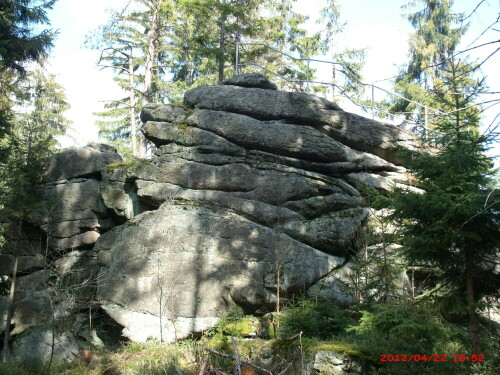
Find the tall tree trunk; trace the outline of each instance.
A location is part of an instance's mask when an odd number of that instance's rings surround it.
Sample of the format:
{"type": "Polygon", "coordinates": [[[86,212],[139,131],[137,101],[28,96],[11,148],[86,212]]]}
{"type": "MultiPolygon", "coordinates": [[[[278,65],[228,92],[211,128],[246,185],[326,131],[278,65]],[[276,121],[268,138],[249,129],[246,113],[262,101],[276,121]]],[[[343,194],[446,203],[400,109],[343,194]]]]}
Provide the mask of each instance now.
{"type": "MultiPolygon", "coordinates": [[[[144,79],[142,106],[151,102],[154,63],[157,55],[157,46],[156,44],[158,36],[159,16],[159,7],[164,0],[159,0],[153,4],[150,32],[149,30],[146,57],[146,61],[144,79]]],[[[141,132],[140,135],[139,157],[146,158],[147,154],[147,140],[141,132]]]]}
{"type": "Polygon", "coordinates": [[[134,157],[138,157],[137,140],[137,127],[135,109],[135,104],[136,100],[135,95],[133,61],[132,50],[128,58],[128,63],[129,85],[129,112],[131,128],[131,133],[132,153],[134,157]]]}
{"type": "Polygon", "coordinates": [[[4,343],[3,351],[2,362],[7,362],[10,356],[9,347],[8,348],[10,337],[10,327],[12,319],[13,313],[13,305],[15,290],[17,272],[18,264],[18,258],[16,255],[14,262],[12,273],[12,277],[11,281],[9,297],[8,298],[6,326],[5,330],[4,343]]]}
{"type": "MultiPolygon", "coordinates": [[[[218,80],[219,84],[224,80],[225,50],[225,30],[226,16],[224,12],[221,14],[220,27],[219,52],[218,71],[218,80]]],[[[227,1],[223,0],[222,3],[227,3],[225,2],[227,1]]]]}
{"type": "Polygon", "coordinates": [[[465,272],[466,284],[467,296],[467,300],[469,319],[469,327],[471,336],[472,346],[472,354],[480,354],[481,352],[479,340],[479,329],[477,313],[476,312],[474,290],[474,256],[469,249],[465,253],[465,265],[466,267],[465,272]]]}
{"type": "MultiPolygon", "coordinates": [[[[388,300],[389,290],[389,277],[387,250],[385,241],[385,237],[382,242],[383,254],[383,275],[384,285],[383,290],[382,303],[387,304],[388,300]]],[[[383,231],[384,227],[382,225],[382,237],[384,232],[383,231]]]]}
{"type": "Polygon", "coordinates": [[[332,101],[334,101],[336,97],[336,86],[335,88],[336,80],[336,68],[335,64],[331,64],[332,66],[332,101]]]}

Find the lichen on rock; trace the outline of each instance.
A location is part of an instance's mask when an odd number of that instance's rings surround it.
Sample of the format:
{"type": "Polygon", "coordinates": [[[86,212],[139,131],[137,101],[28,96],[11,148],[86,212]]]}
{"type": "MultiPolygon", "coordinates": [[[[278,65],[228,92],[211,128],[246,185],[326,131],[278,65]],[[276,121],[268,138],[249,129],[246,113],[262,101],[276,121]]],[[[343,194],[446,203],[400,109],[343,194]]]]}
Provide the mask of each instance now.
{"type": "MultiPolygon", "coordinates": [[[[159,148],[151,159],[125,164],[113,148],[101,144],[59,153],[50,160],[42,188],[44,200],[30,222],[34,238],[11,238],[0,254],[6,261],[0,269],[7,276],[13,257],[19,256],[22,273],[20,280],[45,268],[47,254],[51,260],[60,258],[59,267],[69,274],[76,266],[96,270],[89,276],[96,287],[90,291],[91,303],[109,316],[121,327],[123,335],[135,341],[144,341],[152,337],[168,341],[190,336],[215,325],[221,316],[236,307],[250,313],[274,310],[278,286],[282,297],[321,291],[322,295],[342,303],[351,300],[331,276],[349,274],[349,256],[356,251],[357,237],[367,222],[368,208],[357,187],[361,182],[387,193],[393,186],[405,186],[404,172],[395,155],[397,147],[420,148],[416,137],[395,127],[347,113],[333,103],[312,95],[279,91],[261,76],[242,76],[229,80],[222,85],[195,88],[185,93],[185,107],[166,105],[149,105],[142,110],[143,134],[159,148]],[[29,254],[21,253],[19,243],[45,243],[45,248],[35,247],[29,254]],[[84,257],[85,262],[71,262],[76,255],[84,257]]],[[[43,320],[28,321],[36,337],[45,337],[43,320]]],[[[64,307],[66,315],[72,313],[71,307],[64,307]]],[[[18,304],[18,315],[25,308],[18,304]]]]}

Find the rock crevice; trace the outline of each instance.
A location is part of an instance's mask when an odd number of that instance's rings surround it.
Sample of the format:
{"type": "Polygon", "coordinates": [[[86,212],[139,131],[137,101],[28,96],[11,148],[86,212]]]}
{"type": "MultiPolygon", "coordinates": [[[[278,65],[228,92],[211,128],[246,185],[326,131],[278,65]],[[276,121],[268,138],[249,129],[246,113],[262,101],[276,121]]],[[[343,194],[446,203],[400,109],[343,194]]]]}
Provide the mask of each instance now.
{"type": "MultiPolygon", "coordinates": [[[[277,286],[284,299],[296,293],[313,293],[344,303],[350,299],[331,276],[349,274],[349,257],[357,248],[357,239],[367,222],[368,210],[358,186],[369,186],[384,192],[406,185],[405,169],[397,164],[396,148],[420,149],[416,137],[397,128],[345,112],[335,104],[312,95],[279,91],[264,76],[238,76],[220,85],[196,88],[185,93],[184,107],[168,105],[147,105],[142,112],[142,133],[158,147],[150,160],[124,163],[113,148],[103,145],[93,145],[60,153],[49,160],[42,191],[43,202],[32,212],[29,225],[32,231],[10,236],[0,255],[0,274],[10,275],[13,258],[18,256],[22,278],[49,273],[51,282],[26,286],[33,297],[29,303],[25,297],[16,300],[14,322],[18,335],[31,328],[30,338],[43,341],[47,330],[44,320],[48,314],[39,305],[48,298],[41,291],[63,296],[64,289],[83,280],[91,280],[82,294],[87,309],[97,304],[119,325],[123,336],[136,341],[144,341],[151,337],[175,340],[213,326],[224,313],[238,307],[249,313],[272,311],[276,303],[277,286]],[[29,312],[39,309],[40,319],[29,312]],[[32,244],[32,251],[21,250],[32,244]]],[[[62,297],[55,304],[65,315],[81,313],[83,305],[71,305],[62,297]]],[[[17,340],[16,352],[20,353],[34,343],[25,340],[17,340]]],[[[73,346],[80,335],[61,335],[60,339],[73,346]]],[[[75,332],[87,323],[81,321],[75,332]]],[[[0,317],[4,305],[0,298],[0,317]]]]}

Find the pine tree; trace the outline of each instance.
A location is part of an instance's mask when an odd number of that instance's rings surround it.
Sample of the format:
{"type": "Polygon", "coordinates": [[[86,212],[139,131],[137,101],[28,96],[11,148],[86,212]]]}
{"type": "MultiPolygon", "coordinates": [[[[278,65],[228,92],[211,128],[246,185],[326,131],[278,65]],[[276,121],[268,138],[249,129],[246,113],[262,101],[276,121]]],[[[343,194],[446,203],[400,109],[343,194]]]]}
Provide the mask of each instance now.
{"type": "Polygon", "coordinates": [[[125,160],[131,160],[135,157],[139,157],[138,148],[138,143],[137,128],[140,120],[137,116],[138,112],[139,104],[133,95],[118,100],[114,100],[104,105],[105,111],[93,113],[99,118],[96,122],[99,129],[98,137],[105,140],[111,145],[115,147],[125,160]]]}
{"type": "MultiPolygon", "coordinates": [[[[409,62],[396,82],[394,90],[404,97],[424,104],[431,108],[439,109],[439,103],[434,102],[434,96],[428,93],[440,86],[443,73],[442,70],[448,60],[451,59],[460,40],[467,30],[467,26],[461,23],[462,15],[452,12],[453,0],[412,0],[405,8],[413,8],[419,6],[421,8],[413,13],[408,14],[407,19],[416,30],[410,38],[409,62]]],[[[406,114],[411,119],[416,108],[414,104],[407,101],[397,99],[389,110],[406,114]]],[[[431,113],[426,113],[419,107],[417,118],[413,118],[418,121],[425,116],[429,126],[433,128],[431,113]]]]}
{"type": "Polygon", "coordinates": [[[20,72],[25,72],[24,63],[32,61],[38,62],[45,58],[55,36],[55,32],[45,29],[38,33],[33,32],[33,25],[48,25],[47,11],[53,8],[56,0],[47,0],[43,1],[35,0],[0,0],[0,71],[7,69],[14,69],[20,72]]]}
{"type": "MultiPolygon", "coordinates": [[[[39,202],[39,193],[38,188],[46,159],[52,153],[57,142],[57,136],[64,135],[69,124],[63,113],[69,108],[62,87],[56,83],[54,76],[40,70],[36,70],[27,74],[18,91],[23,95],[18,97],[16,105],[16,112],[12,117],[9,131],[2,141],[5,152],[5,158],[0,165],[0,207],[3,216],[8,218],[11,225],[20,225],[26,218],[30,207],[35,203],[39,202]]],[[[6,362],[9,358],[8,346],[10,338],[10,332],[9,328],[11,323],[18,260],[16,256],[13,267],[10,292],[8,300],[6,329],[4,336],[4,347],[2,361],[6,362]]],[[[2,241],[2,232],[4,228],[0,228],[0,244],[2,241]]]]}
{"type": "Polygon", "coordinates": [[[35,26],[50,25],[46,12],[52,8],[57,0],[0,0],[0,161],[7,157],[7,141],[4,137],[8,134],[13,117],[12,106],[12,98],[19,94],[18,85],[26,72],[24,64],[31,62],[38,62],[42,61],[51,47],[55,32],[45,29],[34,33],[35,26]]]}
{"type": "Polygon", "coordinates": [[[468,313],[473,353],[480,353],[478,319],[477,315],[478,303],[485,296],[498,295],[500,278],[491,271],[491,265],[497,259],[500,246],[500,202],[496,188],[492,160],[485,155],[488,145],[494,140],[493,135],[480,133],[479,126],[481,109],[473,103],[484,82],[473,78],[475,67],[463,61],[452,59],[440,69],[440,85],[435,87],[435,101],[446,114],[435,120],[436,131],[433,141],[439,146],[436,152],[413,154],[409,160],[410,172],[418,178],[420,188],[426,190],[425,194],[406,193],[397,194],[393,202],[395,211],[394,216],[401,228],[405,256],[411,264],[435,267],[442,270],[441,282],[449,286],[450,292],[463,297],[468,313]]]}
{"type": "Polygon", "coordinates": [[[24,215],[24,208],[37,200],[36,184],[40,182],[40,175],[46,158],[53,153],[58,142],[57,137],[65,134],[70,123],[64,116],[64,112],[69,109],[63,89],[55,80],[55,76],[39,69],[28,73],[27,77],[20,88],[24,95],[16,104],[17,111],[12,120],[12,127],[6,139],[5,146],[8,151],[6,161],[0,168],[0,179],[3,185],[2,193],[0,197],[0,205],[9,205],[9,202],[16,202],[12,214],[20,218],[24,215]]]}
{"type": "MultiPolygon", "coordinates": [[[[103,51],[99,62],[99,66],[113,68],[117,74],[114,80],[120,88],[121,88],[127,93],[126,97],[116,100],[111,101],[105,104],[105,111],[94,113],[100,119],[96,121],[99,129],[99,137],[108,141],[111,145],[115,146],[125,159],[129,159],[133,157],[139,157],[138,136],[138,115],[140,111],[140,105],[139,98],[141,94],[138,87],[139,79],[137,70],[139,66],[137,60],[134,56],[134,45],[128,40],[123,45],[113,43],[103,51]]],[[[111,42],[115,36],[109,32],[105,35],[108,42],[111,42]]],[[[122,41],[126,39],[122,34],[118,39],[122,41]]]]}
{"type": "Polygon", "coordinates": [[[325,6],[321,11],[321,17],[316,22],[322,25],[322,30],[321,34],[322,38],[320,51],[325,54],[329,53],[332,59],[330,60],[340,64],[332,64],[332,83],[336,84],[332,88],[332,94],[334,101],[337,95],[335,90],[338,89],[343,96],[352,94],[357,101],[362,101],[359,96],[365,88],[361,84],[362,78],[360,73],[363,65],[364,54],[364,50],[358,49],[339,50],[335,47],[337,35],[341,33],[345,25],[340,19],[340,8],[337,0],[326,0],[325,6]],[[343,73],[339,76],[337,72],[343,73]]]}
{"type": "Polygon", "coordinates": [[[183,0],[178,3],[176,21],[173,31],[173,42],[182,40],[182,50],[173,51],[171,61],[185,61],[189,66],[179,66],[172,65],[172,72],[174,77],[190,84],[203,85],[220,82],[229,75],[227,70],[231,70],[233,66],[236,42],[241,42],[245,40],[254,41],[256,36],[264,32],[264,18],[261,14],[267,5],[267,1],[245,0],[183,0]],[[177,74],[179,67],[181,68],[181,74],[177,74]],[[191,22],[188,27],[186,21],[191,22]],[[183,53],[179,56],[177,52],[183,53]]]}
{"type": "Polygon", "coordinates": [[[138,131],[138,120],[141,109],[146,103],[163,101],[162,93],[159,89],[165,71],[166,57],[165,49],[167,45],[165,41],[170,17],[172,2],[165,0],[137,0],[119,12],[113,12],[108,24],[101,27],[93,35],[89,36],[86,43],[88,47],[102,50],[99,65],[104,68],[111,68],[116,72],[115,82],[127,93],[126,97],[111,101],[105,106],[107,110],[96,114],[101,119],[97,121],[100,131],[100,136],[117,147],[125,157],[146,157],[147,149],[147,144],[143,134],[138,131]]]}
{"type": "MultiPolygon", "coordinates": [[[[107,106],[109,110],[99,114],[101,135],[113,142],[121,142],[121,146],[126,146],[126,139],[136,133],[133,129],[135,120],[143,105],[149,102],[179,102],[187,89],[197,86],[217,83],[233,73],[236,42],[254,43],[239,50],[246,64],[256,64],[289,80],[306,80],[307,63],[299,62],[294,66],[277,52],[257,44],[268,44],[285,53],[297,53],[304,58],[318,53],[321,47],[320,32],[310,36],[304,27],[305,17],[292,11],[293,0],[280,1],[274,0],[136,0],[131,2],[129,8],[114,14],[108,25],[102,27],[94,38],[92,47],[103,50],[101,65],[113,68],[117,77],[116,81],[127,93],[128,100],[124,98],[110,102],[107,106]]],[[[262,71],[261,67],[248,66],[244,72],[262,71]]],[[[131,153],[144,156],[144,151],[131,153]]],[[[293,88],[302,88],[300,84],[293,88]]]]}

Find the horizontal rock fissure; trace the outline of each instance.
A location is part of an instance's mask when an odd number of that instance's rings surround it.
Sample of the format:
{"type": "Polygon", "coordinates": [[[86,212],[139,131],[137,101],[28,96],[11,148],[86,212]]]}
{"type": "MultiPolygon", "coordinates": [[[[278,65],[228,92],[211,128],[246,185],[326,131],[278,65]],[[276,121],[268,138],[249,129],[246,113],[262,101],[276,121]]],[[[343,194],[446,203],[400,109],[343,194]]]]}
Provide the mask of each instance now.
{"type": "MultiPolygon", "coordinates": [[[[164,182],[173,185],[186,190],[199,191],[211,191],[215,192],[232,193],[250,193],[252,192],[256,189],[254,188],[247,190],[230,190],[212,189],[208,188],[200,189],[195,189],[188,187],[187,187],[170,182],[164,182]]],[[[149,181],[154,183],[158,181],[154,180],[142,180],[145,181],[149,181]]]]}
{"type": "MultiPolygon", "coordinates": [[[[228,193],[231,198],[240,199],[251,204],[253,202],[271,207],[277,212],[283,208],[291,209],[303,218],[305,218],[299,209],[295,209],[290,205],[294,203],[298,203],[305,200],[303,199],[292,200],[287,200],[278,205],[248,198],[230,195],[232,192],[227,192],[219,190],[209,190],[210,191],[215,192],[228,193]]],[[[175,191],[172,195],[172,199],[177,202],[181,202],[183,201],[197,203],[205,203],[208,205],[213,205],[227,209],[228,206],[216,201],[216,198],[206,197],[193,198],[186,196],[180,196],[176,197],[175,191]]],[[[359,200],[349,205],[338,203],[340,207],[336,210],[332,203],[330,210],[331,211],[343,211],[348,208],[354,208],[358,206],[354,203],[362,204],[360,200],[359,200]]],[[[182,192],[178,192],[178,194],[201,193],[208,190],[200,190],[186,188],[179,185],[168,184],[177,187],[183,190],[182,192]]],[[[232,209],[232,211],[249,219],[255,220],[256,217],[238,209],[232,209]]],[[[139,199],[155,200],[155,197],[151,195],[147,195],[142,191],[147,188],[145,187],[141,190],[139,190],[139,199]]],[[[311,195],[311,199],[318,197],[328,197],[325,192],[324,194],[319,193],[316,195],[311,195]]],[[[168,200],[169,198],[162,199],[156,198],[156,201],[160,204],[168,200]]],[[[319,215],[311,216],[313,219],[323,215],[319,215]]],[[[333,194],[330,191],[329,194],[333,194]]]]}
{"type": "MultiPolygon", "coordinates": [[[[357,188],[364,179],[383,192],[393,182],[406,186],[405,170],[395,165],[394,151],[398,145],[417,151],[418,144],[411,145],[411,138],[396,128],[344,112],[334,104],[315,96],[249,88],[213,87],[191,89],[185,94],[186,108],[158,105],[144,106],[142,133],[160,147],[150,159],[124,163],[114,148],[102,144],[62,152],[51,159],[43,190],[45,202],[55,201],[52,219],[33,220],[33,227],[52,235],[47,256],[39,246],[31,248],[38,240],[32,229],[26,231],[29,241],[10,244],[2,255],[1,272],[8,273],[15,255],[23,262],[20,283],[31,284],[30,274],[38,282],[26,288],[37,294],[43,278],[34,272],[52,261],[71,276],[78,270],[101,275],[96,279],[98,290],[87,298],[101,307],[106,316],[118,318],[124,337],[141,340],[158,336],[158,305],[155,275],[161,275],[168,290],[175,291],[185,336],[202,327],[213,327],[218,316],[238,307],[250,312],[275,308],[275,263],[283,259],[284,275],[281,295],[292,295],[297,292],[313,295],[315,291],[335,301],[348,300],[333,279],[337,272],[348,275],[351,254],[357,251],[356,237],[368,224],[366,203],[357,188]],[[111,315],[106,312],[105,306],[114,307],[111,315]],[[70,247],[59,250],[57,244],[70,247]]],[[[64,317],[87,312],[79,308],[62,306],[64,317]]],[[[35,318],[37,327],[44,324],[41,312],[35,318]]],[[[170,324],[165,330],[173,338],[170,324]]]]}

